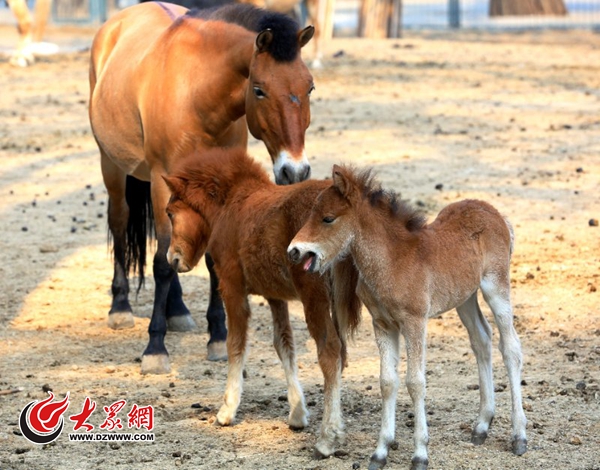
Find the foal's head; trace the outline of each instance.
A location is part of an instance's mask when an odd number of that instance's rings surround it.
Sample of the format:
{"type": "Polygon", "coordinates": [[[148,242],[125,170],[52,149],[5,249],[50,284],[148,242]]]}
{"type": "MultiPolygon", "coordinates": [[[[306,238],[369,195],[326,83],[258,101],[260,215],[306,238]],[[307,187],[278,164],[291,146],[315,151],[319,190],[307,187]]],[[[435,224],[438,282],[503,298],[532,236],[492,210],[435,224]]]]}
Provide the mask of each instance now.
{"type": "Polygon", "coordinates": [[[300,50],[314,35],[314,27],[310,26],[300,31],[294,21],[282,15],[265,15],[260,24],[260,32],[256,38],[254,54],[250,65],[248,87],[246,94],[246,117],[249,129],[254,137],[264,142],[272,159],[276,184],[291,184],[308,179],[310,175],[310,165],[306,156],[304,146],[305,132],[310,123],[310,95],[314,88],[313,79],[307,67],[300,57],[300,50]]]}
{"type": "Polygon", "coordinates": [[[187,188],[186,181],[178,177],[163,177],[172,194],[166,209],[172,226],[170,245],[167,254],[167,260],[174,270],[178,272],[187,272],[197,265],[206,250],[210,236],[209,227],[200,210],[191,206],[187,200],[186,192],[187,188]]]}
{"type": "Polygon", "coordinates": [[[308,220],[289,245],[288,250],[289,259],[295,263],[303,262],[304,271],[317,272],[325,272],[335,260],[346,255],[353,237],[357,214],[355,209],[360,197],[360,192],[352,172],[347,168],[334,165],[333,170],[333,182],[331,186],[320,193],[308,220]]]}

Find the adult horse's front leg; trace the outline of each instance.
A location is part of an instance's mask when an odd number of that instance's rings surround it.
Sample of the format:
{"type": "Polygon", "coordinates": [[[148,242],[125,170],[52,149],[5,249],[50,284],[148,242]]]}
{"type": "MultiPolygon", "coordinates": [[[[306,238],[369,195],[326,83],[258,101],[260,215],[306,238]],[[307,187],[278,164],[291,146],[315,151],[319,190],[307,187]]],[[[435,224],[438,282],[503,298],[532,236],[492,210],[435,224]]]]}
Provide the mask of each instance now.
{"type": "Polygon", "coordinates": [[[214,269],[214,261],[208,252],[205,256],[206,265],[210,276],[210,300],[206,316],[207,318],[209,336],[208,347],[208,360],[213,361],[227,360],[227,348],[226,344],[227,334],[227,329],[225,325],[225,311],[221,297],[218,290],[219,281],[214,269]]]}
{"type": "Polygon", "coordinates": [[[166,308],[167,324],[169,331],[178,331],[180,332],[191,331],[196,328],[196,324],[192,318],[189,310],[183,302],[182,294],[182,290],[178,275],[176,272],[172,278],[169,289],[166,308]]]}

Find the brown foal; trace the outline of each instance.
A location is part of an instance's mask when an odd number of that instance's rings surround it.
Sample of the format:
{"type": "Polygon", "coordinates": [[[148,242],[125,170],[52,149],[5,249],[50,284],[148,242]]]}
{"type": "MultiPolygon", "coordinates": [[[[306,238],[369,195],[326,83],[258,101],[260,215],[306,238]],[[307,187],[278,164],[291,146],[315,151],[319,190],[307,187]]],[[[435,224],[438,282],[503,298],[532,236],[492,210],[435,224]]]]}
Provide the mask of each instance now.
{"type": "MultiPolygon", "coordinates": [[[[395,409],[398,387],[399,335],[404,335],[407,352],[407,388],[413,402],[415,418],[414,435],[415,451],[412,458],[412,470],[426,470],[428,463],[428,435],[425,408],[425,352],[427,319],[455,308],[467,330],[478,364],[480,388],[480,413],[472,433],[473,444],[482,444],[486,439],[494,414],[494,390],[492,376],[492,330],[478,306],[477,293],[479,288],[492,311],[500,333],[500,349],[508,372],[512,401],[512,450],[518,456],[526,452],[526,419],[523,411],[520,385],[522,362],[520,342],[514,327],[510,295],[509,267],[513,243],[513,231],[508,221],[489,204],[482,201],[467,200],[448,205],[429,226],[421,214],[391,193],[383,191],[374,181],[369,171],[358,173],[346,167],[334,166],[332,183],[319,196],[308,221],[287,248],[290,258],[310,272],[324,272],[341,260],[351,259],[360,274],[357,293],[371,313],[381,361],[382,425],[377,447],[371,458],[370,470],[383,467],[395,434],[395,409]]],[[[357,321],[339,318],[340,336],[353,328],[357,321]]],[[[339,310],[336,314],[347,315],[347,311],[339,310]]]]}

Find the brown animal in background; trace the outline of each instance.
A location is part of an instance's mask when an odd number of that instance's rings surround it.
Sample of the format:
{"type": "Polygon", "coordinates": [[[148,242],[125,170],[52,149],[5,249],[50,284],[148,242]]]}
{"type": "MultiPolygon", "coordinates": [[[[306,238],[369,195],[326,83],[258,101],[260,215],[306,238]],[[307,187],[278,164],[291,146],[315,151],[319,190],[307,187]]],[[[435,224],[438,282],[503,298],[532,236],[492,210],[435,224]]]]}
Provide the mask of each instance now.
{"type": "Polygon", "coordinates": [[[283,364],[288,386],[288,400],[290,405],[289,424],[293,429],[306,427],[308,414],[298,379],[293,337],[289,319],[287,300],[301,299],[309,332],[317,344],[318,361],[324,376],[324,405],[322,426],[314,452],[316,457],[330,456],[344,436],[340,402],[341,373],[345,359],[345,345],[339,335],[329,311],[348,310],[346,314],[338,313],[338,317],[357,318],[361,306],[356,294],[357,274],[351,263],[339,263],[334,273],[313,274],[289,263],[286,250],[294,235],[307,219],[316,197],[330,183],[311,180],[288,186],[276,186],[260,166],[241,150],[214,150],[202,154],[202,160],[193,156],[176,167],[170,176],[164,178],[172,194],[166,210],[172,222],[173,232],[167,257],[174,269],[184,272],[195,266],[206,250],[211,253],[220,282],[220,291],[226,307],[228,328],[227,347],[229,365],[226,392],[216,420],[223,425],[232,424],[241,399],[244,365],[248,349],[247,334],[250,311],[248,294],[264,295],[271,309],[274,327],[273,336],[274,346],[283,364]],[[339,278],[332,293],[330,286],[332,276],[339,278]]]}
{"type": "Polygon", "coordinates": [[[6,0],[11,10],[17,21],[17,26],[19,34],[19,40],[16,51],[12,55],[10,59],[10,64],[18,66],[25,67],[34,63],[35,59],[32,50],[32,45],[41,41],[45,30],[48,18],[50,14],[52,0],[36,0],[35,7],[35,14],[33,18],[25,0],[6,0]]]}
{"type": "MultiPolygon", "coordinates": [[[[368,468],[372,470],[383,467],[395,435],[395,410],[398,387],[399,335],[404,335],[407,352],[407,388],[413,402],[415,418],[414,433],[415,451],[412,458],[412,470],[425,470],[428,464],[428,435],[425,408],[425,355],[427,319],[455,308],[468,332],[479,370],[480,396],[480,413],[472,434],[472,442],[477,445],[485,442],[494,414],[494,390],[492,376],[492,330],[479,308],[477,298],[478,288],[491,309],[500,333],[500,349],[508,372],[512,401],[512,451],[518,456],[526,452],[526,419],[523,411],[520,385],[522,362],[520,342],[514,327],[510,295],[510,260],[513,244],[513,231],[510,223],[489,204],[482,201],[467,200],[448,205],[429,226],[420,213],[376,185],[369,171],[358,173],[349,168],[333,166],[333,183],[320,194],[309,219],[287,248],[290,258],[310,272],[324,272],[341,260],[351,258],[360,275],[357,293],[371,313],[381,361],[382,425],[378,444],[368,468]]],[[[338,318],[341,336],[351,329],[356,320],[338,318]]],[[[347,315],[341,309],[336,314],[347,315]]]]}
{"type": "MultiPolygon", "coordinates": [[[[178,276],[165,259],[172,227],[165,213],[169,192],[163,178],[182,157],[194,153],[201,160],[204,151],[214,147],[247,147],[248,131],[264,142],[270,155],[277,184],[292,184],[308,178],[311,170],[304,149],[305,132],[310,122],[310,95],[314,87],[312,77],[301,57],[301,49],[312,38],[314,27],[299,29],[298,24],[287,16],[254,8],[250,5],[230,5],[217,9],[193,12],[169,3],[150,2],[133,6],[116,14],[99,29],[92,46],[90,72],[90,123],[100,151],[102,174],[109,198],[108,222],[114,245],[113,300],[109,314],[109,326],[115,329],[134,325],[129,295],[128,271],[137,269],[141,282],[144,278],[147,235],[155,228],[157,243],[153,272],[156,286],[148,343],[142,357],[141,373],[167,373],[171,369],[164,341],[167,329],[186,331],[195,326],[183,299],[178,276]]],[[[209,334],[208,357],[213,360],[225,359],[225,316],[210,258],[207,253],[207,265],[211,274],[211,299],[207,314],[209,334]]]]}

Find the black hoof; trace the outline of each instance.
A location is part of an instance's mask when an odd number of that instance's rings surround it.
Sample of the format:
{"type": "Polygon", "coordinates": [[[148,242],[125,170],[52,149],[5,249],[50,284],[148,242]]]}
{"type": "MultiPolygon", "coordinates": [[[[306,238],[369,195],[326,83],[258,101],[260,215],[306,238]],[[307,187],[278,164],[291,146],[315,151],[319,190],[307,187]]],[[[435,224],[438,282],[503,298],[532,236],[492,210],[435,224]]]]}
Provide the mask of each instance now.
{"type": "Polygon", "coordinates": [[[520,456],[527,452],[527,440],[525,439],[516,439],[512,441],[512,451],[514,455],[520,456]]]}
{"type": "Polygon", "coordinates": [[[371,458],[369,465],[368,470],[379,470],[383,468],[387,463],[387,459],[385,457],[383,458],[377,458],[374,454],[371,458]]]}
{"type": "Polygon", "coordinates": [[[473,432],[471,438],[471,443],[475,445],[483,445],[486,440],[488,436],[487,432],[479,433],[477,433],[473,432]]]}
{"type": "Polygon", "coordinates": [[[428,459],[416,458],[416,457],[412,459],[411,464],[411,470],[427,470],[428,464],[428,459]]]}
{"type": "Polygon", "coordinates": [[[313,451],[312,458],[315,460],[321,460],[326,459],[330,456],[328,456],[322,453],[316,448],[313,451]]]}
{"type": "MultiPolygon", "coordinates": [[[[306,428],[303,426],[299,426],[289,425],[289,429],[295,432],[300,432],[304,430],[306,428]]],[[[316,452],[316,449],[315,450],[316,452]]]]}

